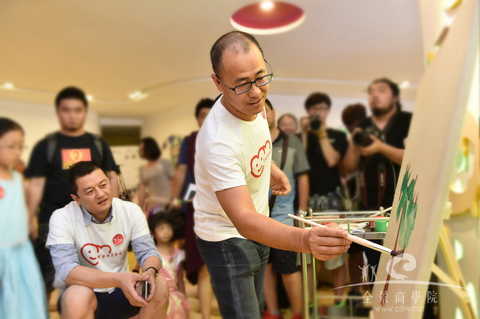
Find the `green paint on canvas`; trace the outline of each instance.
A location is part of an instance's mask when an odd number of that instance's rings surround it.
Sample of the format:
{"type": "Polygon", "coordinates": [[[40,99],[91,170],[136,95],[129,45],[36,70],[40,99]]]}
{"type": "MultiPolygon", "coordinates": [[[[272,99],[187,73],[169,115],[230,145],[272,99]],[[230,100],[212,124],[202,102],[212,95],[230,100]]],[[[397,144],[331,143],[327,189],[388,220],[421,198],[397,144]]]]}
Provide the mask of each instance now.
{"type": "Polygon", "coordinates": [[[417,178],[413,178],[412,174],[409,167],[408,167],[405,174],[404,174],[401,186],[401,193],[397,211],[398,212],[396,217],[399,222],[399,238],[398,248],[403,251],[408,245],[415,226],[415,223],[417,211],[417,197],[415,197],[415,189],[417,178]]]}

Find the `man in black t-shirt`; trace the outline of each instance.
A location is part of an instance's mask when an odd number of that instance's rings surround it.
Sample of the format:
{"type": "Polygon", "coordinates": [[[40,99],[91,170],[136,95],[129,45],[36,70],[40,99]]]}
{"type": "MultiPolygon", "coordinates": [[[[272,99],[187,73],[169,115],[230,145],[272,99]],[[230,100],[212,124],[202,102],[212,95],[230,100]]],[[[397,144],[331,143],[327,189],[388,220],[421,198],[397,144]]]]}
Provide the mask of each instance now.
{"type": "Polygon", "coordinates": [[[29,210],[38,213],[38,222],[35,220],[31,221],[30,232],[32,238],[36,239],[34,243],[35,252],[40,265],[48,293],[52,290],[54,271],[49,253],[45,246],[45,242],[48,231],[48,223],[51,215],[55,210],[63,207],[71,201],[67,170],[72,165],[80,161],[93,161],[107,172],[114,188],[114,194],[118,194],[117,177],[118,168],[113,158],[110,148],[103,139],[84,130],[84,126],[87,114],[88,102],[83,91],[75,87],[67,87],[60,91],[55,100],[56,111],[61,129],[57,132],[50,134],[36,144],[32,152],[25,174],[27,181],[27,200],[29,210]]]}
{"type": "Polygon", "coordinates": [[[341,186],[340,177],[338,166],[347,150],[348,144],[346,134],[338,130],[328,128],[326,124],[331,107],[331,98],[326,94],[317,92],[309,95],[305,102],[305,108],[309,116],[310,129],[302,139],[306,144],[307,157],[311,168],[309,175],[310,179],[310,207],[314,210],[341,210],[343,207],[340,197],[340,190],[341,186]]]}
{"type": "Polygon", "coordinates": [[[366,210],[372,210],[377,209],[381,206],[389,208],[392,204],[405,146],[405,142],[408,135],[412,114],[401,110],[400,97],[400,91],[397,84],[386,78],[381,78],[372,82],[368,89],[369,104],[372,115],[360,123],[359,127],[352,133],[351,145],[343,163],[346,170],[350,172],[357,170],[360,172],[361,207],[366,210]]]}

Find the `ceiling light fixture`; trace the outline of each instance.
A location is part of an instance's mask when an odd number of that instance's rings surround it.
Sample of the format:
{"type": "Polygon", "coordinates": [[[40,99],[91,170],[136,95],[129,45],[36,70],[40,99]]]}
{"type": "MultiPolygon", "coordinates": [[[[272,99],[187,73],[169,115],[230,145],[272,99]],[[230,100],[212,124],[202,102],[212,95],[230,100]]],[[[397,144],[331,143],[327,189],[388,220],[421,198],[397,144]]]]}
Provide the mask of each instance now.
{"type": "Polygon", "coordinates": [[[135,91],[130,94],[129,93],[129,98],[134,101],[139,101],[144,99],[149,95],[144,92],[138,90],[136,91],[135,91]]]}
{"type": "Polygon", "coordinates": [[[2,88],[6,90],[11,90],[15,89],[15,87],[13,83],[9,82],[6,82],[2,84],[1,87],[2,88]]]}
{"type": "Polygon", "coordinates": [[[264,11],[269,11],[273,9],[274,7],[274,2],[269,0],[265,0],[267,1],[262,1],[260,5],[260,8],[264,11]]]}
{"type": "Polygon", "coordinates": [[[281,1],[273,1],[269,0],[255,3],[242,7],[232,14],[230,21],[233,27],[238,30],[252,34],[265,35],[283,33],[291,30],[303,23],[305,16],[303,9],[293,4],[281,1]]]}
{"type": "Polygon", "coordinates": [[[407,89],[411,87],[411,83],[408,81],[402,81],[399,86],[400,86],[401,89],[407,89]]]}

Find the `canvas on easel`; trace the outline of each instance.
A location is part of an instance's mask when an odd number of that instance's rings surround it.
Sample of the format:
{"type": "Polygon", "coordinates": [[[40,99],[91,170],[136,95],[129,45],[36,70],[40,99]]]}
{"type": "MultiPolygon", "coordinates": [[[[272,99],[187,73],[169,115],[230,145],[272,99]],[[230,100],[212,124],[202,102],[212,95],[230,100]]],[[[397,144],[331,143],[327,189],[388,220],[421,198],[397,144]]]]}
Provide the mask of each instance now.
{"type": "Polygon", "coordinates": [[[442,223],[445,206],[447,202],[450,182],[465,117],[470,85],[474,77],[475,60],[478,56],[478,2],[474,0],[465,0],[458,9],[456,20],[450,28],[448,36],[436,57],[427,68],[418,89],[414,113],[396,191],[390,224],[384,244],[391,249],[403,251],[402,257],[392,257],[382,254],[373,291],[373,309],[371,316],[376,319],[381,318],[422,318],[425,300],[433,302],[439,296],[431,295],[427,290],[442,223]]]}

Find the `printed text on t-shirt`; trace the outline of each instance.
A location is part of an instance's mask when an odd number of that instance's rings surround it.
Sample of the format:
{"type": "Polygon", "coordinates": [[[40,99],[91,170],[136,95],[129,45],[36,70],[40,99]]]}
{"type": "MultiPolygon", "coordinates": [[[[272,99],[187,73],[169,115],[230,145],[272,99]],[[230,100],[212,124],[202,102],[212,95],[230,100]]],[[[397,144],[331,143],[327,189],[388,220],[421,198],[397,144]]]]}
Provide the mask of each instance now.
{"type": "Polygon", "coordinates": [[[87,243],[80,248],[80,252],[85,261],[94,266],[98,265],[100,259],[115,257],[120,256],[124,253],[122,252],[113,252],[111,245],[98,245],[91,243],[87,243]]]}

